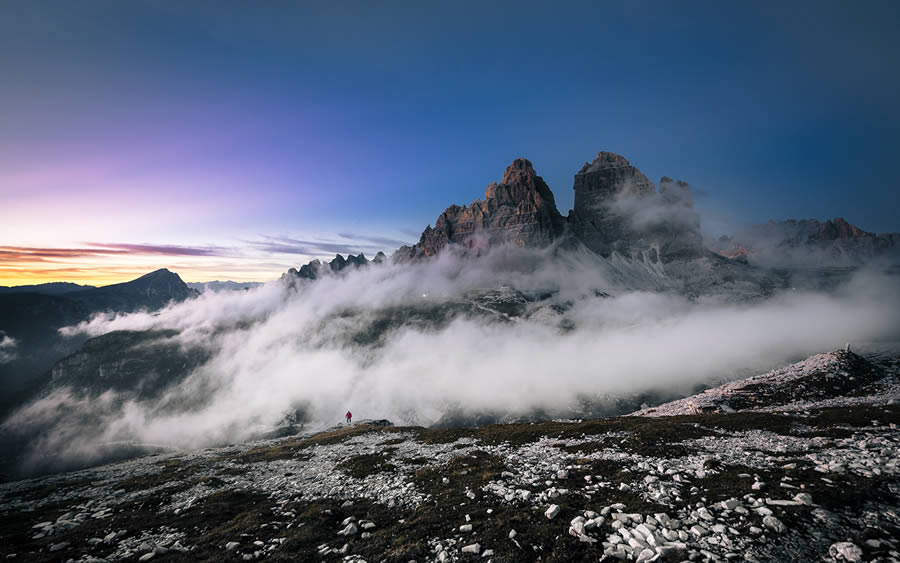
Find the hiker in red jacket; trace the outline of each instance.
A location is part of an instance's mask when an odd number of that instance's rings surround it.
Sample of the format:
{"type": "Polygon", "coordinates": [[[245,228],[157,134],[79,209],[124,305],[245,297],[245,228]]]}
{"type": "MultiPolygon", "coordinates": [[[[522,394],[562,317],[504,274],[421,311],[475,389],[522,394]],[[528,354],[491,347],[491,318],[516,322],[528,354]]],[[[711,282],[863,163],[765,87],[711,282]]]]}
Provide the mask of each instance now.
{"type": "Polygon", "coordinates": [[[348,410],[345,416],[348,425],[351,424],[352,414],[349,410],[348,410]]]}

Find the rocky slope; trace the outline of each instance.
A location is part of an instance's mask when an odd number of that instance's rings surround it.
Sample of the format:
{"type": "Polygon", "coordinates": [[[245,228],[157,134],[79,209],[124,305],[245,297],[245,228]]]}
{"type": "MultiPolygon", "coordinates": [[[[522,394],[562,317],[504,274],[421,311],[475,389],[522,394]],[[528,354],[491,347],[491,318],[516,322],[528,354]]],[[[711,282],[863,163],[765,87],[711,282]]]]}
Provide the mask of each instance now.
{"type": "Polygon", "coordinates": [[[636,415],[659,416],[711,413],[727,413],[743,411],[791,411],[838,406],[850,406],[860,404],[889,404],[900,403],[900,388],[897,384],[895,365],[888,363],[889,368],[875,364],[847,349],[811,357],[805,360],[768,373],[724,384],[696,395],[632,413],[636,415]]]}
{"type": "MultiPolygon", "coordinates": [[[[599,560],[896,561],[900,556],[900,432],[900,406],[882,402],[882,388],[874,396],[871,377],[854,386],[861,394],[853,404],[770,413],[744,412],[647,417],[640,416],[434,430],[370,421],[321,433],[200,451],[167,453],[72,473],[0,485],[0,554],[18,561],[144,560],[487,561],[572,561],[599,560]]],[[[875,369],[883,385],[897,387],[898,360],[873,362],[838,352],[787,368],[796,383],[807,377],[818,383],[827,372],[838,379],[875,369]]],[[[779,384],[772,375],[754,379],[752,385],[779,384]]],[[[780,399],[781,391],[760,395],[780,399]]]]}

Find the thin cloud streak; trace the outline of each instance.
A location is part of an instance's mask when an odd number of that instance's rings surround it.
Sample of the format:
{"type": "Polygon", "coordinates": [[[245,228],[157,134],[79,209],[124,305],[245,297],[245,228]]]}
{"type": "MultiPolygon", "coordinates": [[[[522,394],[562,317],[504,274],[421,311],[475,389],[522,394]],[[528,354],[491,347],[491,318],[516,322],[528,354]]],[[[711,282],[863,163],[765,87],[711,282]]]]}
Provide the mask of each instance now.
{"type": "Polygon", "coordinates": [[[323,237],[276,235],[257,235],[255,239],[241,240],[234,246],[208,244],[188,245],[149,243],[82,241],[69,245],[27,246],[0,246],[0,285],[16,285],[54,281],[75,281],[97,285],[125,281],[165,266],[190,281],[231,278],[241,281],[256,281],[276,278],[289,269],[314,258],[363,253],[371,257],[381,250],[388,254],[408,242],[383,236],[344,232],[323,237]]]}
{"type": "Polygon", "coordinates": [[[122,251],[126,253],[137,254],[175,256],[228,256],[235,251],[224,247],[214,246],[194,247],[175,245],[129,244],[125,243],[99,243],[87,242],[89,246],[122,251]]]}
{"type": "Polygon", "coordinates": [[[263,235],[263,241],[245,241],[255,249],[266,252],[309,256],[311,257],[336,254],[357,254],[361,252],[370,252],[385,251],[389,253],[398,247],[408,243],[388,238],[347,233],[339,233],[338,236],[354,242],[301,239],[285,236],[275,236],[263,235]]]}
{"type": "Polygon", "coordinates": [[[104,243],[86,242],[87,248],[30,247],[8,246],[0,246],[0,258],[6,261],[27,262],[33,261],[40,262],[46,261],[51,258],[62,258],[66,259],[89,258],[102,256],[145,255],[181,256],[227,256],[234,252],[223,247],[212,246],[200,247],[192,247],[173,245],[161,245],[118,243],[104,243]]]}
{"type": "MultiPolygon", "coordinates": [[[[392,238],[366,235],[351,233],[338,233],[339,236],[347,239],[366,242],[373,244],[391,248],[395,248],[406,245],[411,244],[410,242],[392,238]]],[[[415,238],[419,238],[417,234],[415,238]]]]}

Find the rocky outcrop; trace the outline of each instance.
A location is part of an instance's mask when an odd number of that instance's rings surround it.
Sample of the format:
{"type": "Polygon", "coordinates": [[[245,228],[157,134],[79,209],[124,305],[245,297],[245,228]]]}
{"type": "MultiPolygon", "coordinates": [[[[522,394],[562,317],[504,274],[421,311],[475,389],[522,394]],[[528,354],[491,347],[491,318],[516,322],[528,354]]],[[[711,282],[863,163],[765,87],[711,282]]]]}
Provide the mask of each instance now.
{"type": "Polygon", "coordinates": [[[492,245],[508,243],[520,246],[547,246],[563,234],[565,226],[564,219],[557,210],[553,193],[527,159],[517,159],[506,169],[500,182],[487,185],[484,200],[478,200],[465,207],[454,205],[447,208],[438,218],[433,227],[427,227],[416,245],[401,247],[394,256],[394,260],[402,262],[436,255],[449,244],[454,244],[477,252],[492,245]]]}
{"type": "Polygon", "coordinates": [[[699,214],[694,210],[692,193],[689,184],[681,180],[674,181],[664,176],[660,179],[656,205],[642,206],[649,219],[644,237],[651,247],[655,248],[661,257],[667,259],[692,258],[707,252],[704,247],[699,214]]]}
{"type": "Polygon", "coordinates": [[[680,180],[676,181],[664,176],[660,181],[658,194],[653,183],[624,157],[610,152],[600,152],[592,163],[586,163],[574,178],[575,206],[566,219],[573,235],[592,251],[604,256],[617,252],[627,256],[649,251],[652,259],[692,258],[703,254],[699,215],[693,210],[693,199],[689,184],[680,180]]]}
{"type": "Polygon", "coordinates": [[[575,176],[574,186],[575,194],[575,213],[589,215],[599,207],[604,207],[610,199],[623,193],[638,197],[650,196],[656,192],[654,185],[640,170],[635,167],[623,156],[601,150],[591,163],[586,163],[575,176]]]}
{"type": "Polygon", "coordinates": [[[427,227],[416,245],[401,247],[392,258],[397,262],[413,261],[434,256],[450,245],[477,253],[496,244],[514,244],[519,246],[542,247],[561,241],[580,243],[600,255],[607,256],[615,252],[629,256],[647,250],[655,258],[694,257],[703,252],[698,216],[693,210],[693,201],[688,183],[662,178],[658,194],[653,183],[624,157],[610,152],[600,152],[591,163],[585,163],[574,179],[575,206],[564,219],[558,211],[551,190],[526,159],[518,159],[507,168],[500,182],[487,186],[484,200],[478,200],[465,207],[454,205],[446,209],[432,226],[427,227]]]}
{"type": "Polygon", "coordinates": [[[643,416],[669,416],[693,414],[728,413],[750,410],[789,411],[852,406],[877,402],[889,403],[893,398],[887,393],[879,398],[887,381],[895,381],[893,376],[880,366],[850,351],[849,348],[812,356],[802,361],[766,373],[727,383],[692,396],[638,411],[631,414],[643,416]],[[860,397],[870,397],[864,401],[856,400],[860,397]]]}
{"type": "Polygon", "coordinates": [[[614,251],[627,251],[634,245],[634,237],[629,235],[631,230],[626,214],[615,208],[622,199],[641,199],[655,194],[656,190],[651,181],[639,170],[630,164],[626,158],[613,153],[601,151],[591,163],[585,163],[574,179],[574,209],[569,213],[567,220],[573,234],[589,248],[599,254],[607,256],[614,251]]]}
{"type": "Polygon", "coordinates": [[[382,252],[378,252],[371,262],[361,253],[358,255],[348,255],[345,259],[341,254],[336,254],[335,258],[329,262],[325,262],[315,259],[297,269],[293,268],[289,269],[287,273],[282,276],[282,281],[292,281],[298,279],[316,280],[324,275],[340,273],[345,270],[351,270],[366,266],[371,263],[380,264],[386,260],[386,255],[382,252]]]}
{"type": "Polygon", "coordinates": [[[824,223],[820,223],[814,220],[810,222],[814,230],[809,236],[809,240],[819,240],[826,241],[859,238],[866,238],[875,237],[874,234],[866,232],[843,219],[839,217],[833,220],[829,220],[824,223]]]}

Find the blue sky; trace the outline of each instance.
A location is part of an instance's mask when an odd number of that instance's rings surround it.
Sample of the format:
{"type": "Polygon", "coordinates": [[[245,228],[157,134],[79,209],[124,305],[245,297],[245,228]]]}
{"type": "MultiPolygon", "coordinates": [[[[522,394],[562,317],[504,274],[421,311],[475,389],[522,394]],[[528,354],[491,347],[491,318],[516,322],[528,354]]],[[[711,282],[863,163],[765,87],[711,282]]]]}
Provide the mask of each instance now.
{"type": "MultiPolygon", "coordinates": [[[[516,157],[527,156],[552,188],[563,214],[572,206],[572,175],[600,149],[623,154],[655,181],[662,175],[685,179],[702,193],[698,203],[714,217],[752,223],[770,219],[843,217],[868,231],[900,231],[894,161],[900,147],[900,4],[893,2],[360,2],[19,2],[0,4],[0,232],[0,245],[18,248],[85,248],[85,242],[130,249],[126,265],[88,256],[75,266],[56,258],[40,277],[113,280],[158,263],[195,271],[188,278],[265,278],[343,245],[368,252],[411,240],[448,205],[470,203],[516,157]],[[169,255],[132,249],[178,247],[209,250],[169,255]]],[[[39,279],[25,261],[0,272],[0,278],[39,279]]]]}

